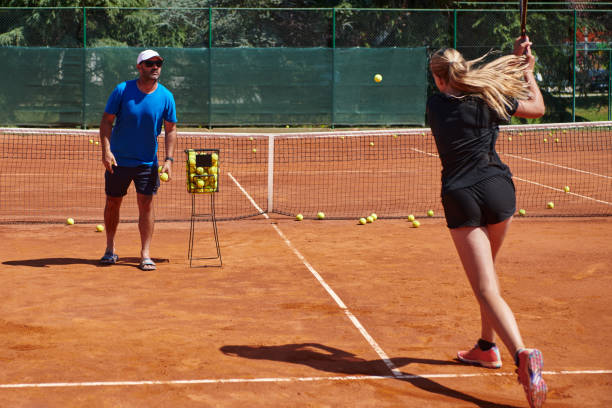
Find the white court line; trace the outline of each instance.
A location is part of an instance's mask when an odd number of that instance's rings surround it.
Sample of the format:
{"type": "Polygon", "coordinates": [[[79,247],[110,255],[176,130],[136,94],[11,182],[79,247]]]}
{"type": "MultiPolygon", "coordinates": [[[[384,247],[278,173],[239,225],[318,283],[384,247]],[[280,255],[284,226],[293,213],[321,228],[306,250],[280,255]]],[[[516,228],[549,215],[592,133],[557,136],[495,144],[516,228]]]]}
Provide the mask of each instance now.
{"type": "MultiPolygon", "coordinates": [[[[312,266],[290,241],[275,223],[271,225],[292,251],[303,263],[306,267],[334,300],[336,303],[344,312],[350,320],[359,331],[389,369],[395,377],[402,374],[393,363],[388,356],[371,336],[359,321],[347,307],[341,299],[325,281],[322,277],[312,266]]],[[[265,218],[269,220],[269,216],[263,211],[249,194],[233,176],[231,173],[227,173],[232,180],[258,211],[262,213],[265,218]]]]}
{"type": "MultiPolygon", "coordinates": [[[[385,380],[389,379],[398,380],[411,380],[445,378],[465,378],[503,376],[513,376],[517,374],[511,372],[491,373],[480,372],[482,373],[454,374],[424,374],[418,375],[401,373],[396,376],[339,376],[297,377],[241,378],[215,379],[173,380],[116,381],[76,382],[32,383],[0,384],[0,389],[43,388],[116,387],[156,385],[195,385],[249,383],[314,382],[337,381],[348,381],[385,380]]],[[[560,371],[543,371],[543,375],[583,375],[612,374],[612,370],[581,370],[569,371],[564,370],[560,371]]]]}
{"type": "MultiPolygon", "coordinates": [[[[612,203],[587,196],[571,192],[565,192],[564,190],[529,180],[518,177],[513,175],[513,178],[520,181],[532,184],[566,194],[571,195],[585,199],[595,201],[607,205],[612,205],[612,203]]],[[[600,177],[607,178],[612,178],[612,177],[607,176],[572,168],[554,164],[553,163],[543,162],[531,159],[523,158],[514,155],[508,154],[504,154],[514,158],[526,160],[535,162],[541,164],[545,164],[573,171],[587,174],[600,177]]],[[[417,152],[435,157],[440,157],[436,154],[430,153],[414,148],[411,149],[417,152]]]]}
{"type": "Polygon", "coordinates": [[[612,179],[612,176],[603,175],[596,173],[591,172],[578,169],[552,163],[523,157],[505,153],[499,153],[502,155],[508,156],[517,159],[533,162],[535,163],[547,165],[564,169],[579,173],[581,173],[604,178],[608,179],[612,179]]]}

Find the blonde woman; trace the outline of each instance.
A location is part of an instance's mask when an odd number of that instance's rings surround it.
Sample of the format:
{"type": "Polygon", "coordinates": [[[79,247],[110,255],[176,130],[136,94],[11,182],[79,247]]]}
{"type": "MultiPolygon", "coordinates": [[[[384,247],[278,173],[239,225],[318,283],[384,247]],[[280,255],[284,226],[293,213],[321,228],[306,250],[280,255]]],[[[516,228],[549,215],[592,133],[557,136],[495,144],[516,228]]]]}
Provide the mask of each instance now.
{"type": "Polygon", "coordinates": [[[448,227],[471,286],[480,306],[481,318],[481,336],[473,350],[458,352],[458,360],[489,368],[501,368],[499,351],[495,343],[495,335],[499,336],[515,359],[519,381],[523,385],[530,407],[539,407],[544,403],[547,387],[541,375],[543,361],[540,350],[525,348],[513,313],[501,295],[494,263],[515,211],[515,190],[510,170],[501,160],[495,149],[500,123],[508,120],[512,115],[525,118],[538,118],[546,112],[543,99],[533,74],[535,60],[531,53],[531,42],[525,37],[516,40],[513,54],[484,63],[485,56],[473,61],[466,61],[460,53],[453,49],[438,50],[430,59],[430,68],[440,93],[430,97],[427,103],[428,120],[436,143],[442,165],[442,202],[448,227]]]}

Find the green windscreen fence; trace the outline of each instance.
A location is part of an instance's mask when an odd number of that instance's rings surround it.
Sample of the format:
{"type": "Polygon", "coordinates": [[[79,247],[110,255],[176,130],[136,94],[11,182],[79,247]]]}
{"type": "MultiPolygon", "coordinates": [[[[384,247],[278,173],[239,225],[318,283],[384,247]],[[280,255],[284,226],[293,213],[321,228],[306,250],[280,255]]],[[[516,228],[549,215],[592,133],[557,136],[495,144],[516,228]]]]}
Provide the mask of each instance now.
{"type": "MultiPolygon", "coordinates": [[[[165,60],[161,81],[175,95],[179,120],[182,125],[225,126],[306,124],[371,125],[424,125],[425,105],[427,91],[427,48],[293,48],[275,47],[255,48],[249,47],[217,48],[158,48],[165,60]],[[373,80],[375,74],[381,74],[384,80],[378,83],[373,80]]],[[[97,126],[109,95],[117,83],[137,77],[135,61],[140,48],[120,47],[74,48],[19,47],[0,47],[0,57],[4,62],[3,75],[0,79],[0,85],[4,91],[0,97],[0,123],[19,126],[97,126]]]]}

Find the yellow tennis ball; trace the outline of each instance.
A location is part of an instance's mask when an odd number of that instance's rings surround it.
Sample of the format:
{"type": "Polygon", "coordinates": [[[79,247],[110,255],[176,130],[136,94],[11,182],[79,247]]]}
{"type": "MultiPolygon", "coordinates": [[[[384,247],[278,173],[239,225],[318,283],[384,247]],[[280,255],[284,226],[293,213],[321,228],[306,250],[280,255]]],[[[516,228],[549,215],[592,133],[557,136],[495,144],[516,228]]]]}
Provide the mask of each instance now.
{"type": "Polygon", "coordinates": [[[252,153],[256,153],[257,152],[256,148],[253,148],[252,151],[252,153]]]}
{"type": "Polygon", "coordinates": [[[370,146],[374,146],[374,142],[370,142],[369,144],[370,146]]]}
{"type": "Polygon", "coordinates": [[[95,141],[95,145],[98,145],[100,143],[97,141],[95,141]]]}
{"type": "Polygon", "coordinates": [[[427,212],[427,216],[432,217],[434,216],[434,211],[432,210],[428,210],[427,212]]]}
{"type": "Polygon", "coordinates": [[[200,178],[196,182],[197,187],[199,188],[203,188],[205,184],[204,180],[200,178]]]}
{"type": "Polygon", "coordinates": [[[296,220],[298,221],[302,221],[304,217],[303,216],[302,214],[297,214],[296,216],[296,220]]]}
{"type": "Polygon", "coordinates": [[[410,216],[409,214],[407,218],[409,222],[410,220],[411,222],[415,220],[415,216],[413,214],[410,214],[410,216]]]}
{"type": "Polygon", "coordinates": [[[381,74],[376,74],[374,77],[374,81],[378,83],[380,83],[382,80],[383,79],[381,74]]]}
{"type": "Polygon", "coordinates": [[[321,220],[325,218],[325,214],[322,212],[318,212],[317,214],[317,218],[321,220]]]}
{"type": "Polygon", "coordinates": [[[194,166],[196,165],[196,161],[195,158],[190,157],[188,161],[188,162],[190,166],[194,166]]]}
{"type": "Polygon", "coordinates": [[[366,221],[369,223],[373,223],[374,221],[373,217],[372,216],[368,216],[367,218],[366,216],[366,221]]]}
{"type": "Polygon", "coordinates": [[[161,173],[162,171],[163,166],[160,165],[158,168],[158,173],[161,173]]]}
{"type": "Polygon", "coordinates": [[[420,226],[420,222],[417,220],[413,220],[412,222],[413,228],[418,228],[420,226]]]}
{"type": "Polygon", "coordinates": [[[376,213],[372,213],[370,216],[372,217],[375,222],[378,218],[377,214],[376,213]]]}
{"type": "Polygon", "coordinates": [[[365,217],[364,219],[363,217],[359,219],[359,224],[366,224],[367,221],[365,217]]]}
{"type": "Polygon", "coordinates": [[[552,202],[548,202],[547,204],[547,208],[549,209],[553,209],[554,207],[554,202],[550,201],[552,202]]]}
{"type": "Polygon", "coordinates": [[[520,217],[521,216],[525,216],[526,214],[526,210],[522,209],[519,209],[518,213],[520,217]]]}
{"type": "Polygon", "coordinates": [[[165,182],[168,181],[169,177],[167,173],[161,173],[160,176],[160,180],[165,182]]]}
{"type": "Polygon", "coordinates": [[[89,143],[92,144],[94,143],[94,140],[93,139],[89,139],[89,143]]]}
{"type": "Polygon", "coordinates": [[[566,193],[570,191],[570,187],[568,186],[564,186],[563,190],[565,191],[563,192],[567,192],[566,193]]]}
{"type": "Polygon", "coordinates": [[[508,137],[508,141],[512,141],[512,137],[508,137]]]}
{"type": "Polygon", "coordinates": [[[215,163],[218,161],[218,154],[216,153],[212,153],[211,156],[212,162],[215,163]]]}
{"type": "Polygon", "coordinates": [[[213,175],[217,174],[217,167],[213,166],[208,169],[208,173],[209,175],[213,175]]]}
{"type": "Polygon", "coordinates": [[[252,141],[255,139],[253,137],[249,137],[249,140],[252,141]]]}
{"type": "Polygon", "coordinates": [[[555,138],[554,141],[555,143],[559,143],[560,140],[557,138],[555,138]]]}
{"type": "Polygon", "coordinates": [[[546,139],[545,137],[543,140],[544,143],[547,143],[548,141],[547,137],[546,139]]]}
{"type": "Polygon", "coordinates": [[[97,232],[101,232],[104,231],[104,226],[100,224],[96,226],[96,230],[97,232]]]}
{"type": "Polygon", "coordinates": [[[196,172],[199,176],[200,175],[204,174],[204,168],[202,167],[198,167],[196,168],[196,172]]]}
{"type": "Polygon", "coordinates": [[[75,222],[73,218],[67,218],[66,223],[66,224],[71,225],[73,225],[75,222]]]}

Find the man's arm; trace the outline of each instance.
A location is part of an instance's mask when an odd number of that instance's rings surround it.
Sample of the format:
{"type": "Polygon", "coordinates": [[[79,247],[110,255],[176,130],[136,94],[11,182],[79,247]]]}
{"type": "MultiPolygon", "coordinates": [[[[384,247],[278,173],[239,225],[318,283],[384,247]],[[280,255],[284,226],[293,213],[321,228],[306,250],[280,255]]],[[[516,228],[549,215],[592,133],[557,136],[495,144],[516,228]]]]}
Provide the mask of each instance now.
{"type": "Polygon", "coordinates": [[[113,173],[112,165],[118,165],[110,149],[110,138],[114,121],[116,116],[105,112],[104,113],[100,125],[100,141],[102,148],[102,161],[106,169],[111,173],[113,173]]]}
{"type": "Polygon", "coordinates": [[[164,121],[165,139],[165,144],[166,158],[162,168],[162,172],[167,172],[170,180],[172,177],[172,160],[166,160],[169,158],[173,158],[174,156],[175,145],[177,136],[176,123],[167,121],[164,121]]]}

